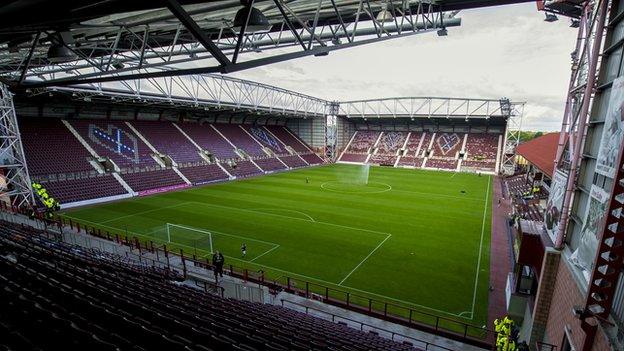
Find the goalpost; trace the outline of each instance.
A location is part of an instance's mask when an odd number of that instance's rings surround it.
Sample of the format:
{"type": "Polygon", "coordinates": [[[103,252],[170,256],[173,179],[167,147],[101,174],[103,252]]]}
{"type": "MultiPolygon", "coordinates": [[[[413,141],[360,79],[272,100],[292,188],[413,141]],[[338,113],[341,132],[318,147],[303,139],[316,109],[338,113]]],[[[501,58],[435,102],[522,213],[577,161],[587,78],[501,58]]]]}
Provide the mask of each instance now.
{"type": "Polygon", "coordinates": [[[167,243],[182,244],[182,245],[191,246],[196,249],[199,242],[208,247],[210,254],[214,253],[213,246],[213,239],[212,232],[205,230],[170,223],[166,223],[166,229],[167,243]]]}

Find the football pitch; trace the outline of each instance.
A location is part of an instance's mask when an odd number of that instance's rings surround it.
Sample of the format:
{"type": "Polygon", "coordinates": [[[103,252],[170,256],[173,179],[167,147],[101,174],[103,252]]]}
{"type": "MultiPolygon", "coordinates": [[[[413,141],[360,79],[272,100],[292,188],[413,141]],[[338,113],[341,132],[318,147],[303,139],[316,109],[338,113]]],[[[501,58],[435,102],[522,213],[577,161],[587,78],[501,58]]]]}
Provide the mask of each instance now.
{"type": "Polygon", "coordinates": [[[433,314],[480,326],[486,324],[488,298],[492,189],[490,176],[458,173],[334,164],[195,188],[67,211],[62,216],[111,232],[146,239],[204,257],[210,256],[211,247],[225,254],[226,264],[264,271],[270,279],[280,279],[286,276],[433,314]],[[247,255],[243,258],[240,249],[242,242],[247,245],[247,255]]]}

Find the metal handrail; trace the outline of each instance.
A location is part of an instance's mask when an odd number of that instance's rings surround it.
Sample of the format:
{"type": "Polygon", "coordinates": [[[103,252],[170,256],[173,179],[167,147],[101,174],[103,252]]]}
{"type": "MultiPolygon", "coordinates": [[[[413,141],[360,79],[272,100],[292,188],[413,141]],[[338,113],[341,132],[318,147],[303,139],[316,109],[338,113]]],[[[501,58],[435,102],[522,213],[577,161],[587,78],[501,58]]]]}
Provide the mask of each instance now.
{"type": "MultiPolygon", "coordinates": [[[[383,313],[384,316],[388,316],[388,307],[392,307],[404,310],[409,313],[406,318],[409,324],[412,324],[418,320],[414,320],[414,314],[435,319],[435,325],[431,325],[435,331],[443,330],[447,332],[453,331],[440,326],[440,322],[446,322],[457,326],[463,329],[463,338],[469,337],[468,332],[470,329],[486,333],[485,340],[488,334],[495,336],[497,334],[496,331],[463,322],[457,320],[418,310],[405,306],[385,301],[378,300],[359,294],[344,290],[329,287],[329,286],[300,279],[295,279],[285,275],[281,275],[277,280],[284,278],[286,279],[286,287],[290,290],[299,290],[305,293],[305,297],[308,298],[314,293],[310,291],[310,286],[316,286],[325,289],[324,299],[328,300],[335,299],[343,301],[339,299],[330,297],[330,292],[337,292],[347,297],[344,302],[348,306],[352,306],[351,300],[353,297],[368,300],[368,307],[357,304],[354,304],[368,310],[368,312],[376,312],[383,313]],[[305,287],[296,287],[290,282],[293,280],[305,283],[305,287]],[[377,310],[372,307],[376,304],[383,304],[384,308],[383,311],[377,310]]],[[[276,281],[273,282],[278,285],[276,281]]]]}
{"type": "Polygon", "coordinates": [[[428,351],[430,346],[449,351],[458,351],[423,340],[383,328],[379,327],[363,322],[350,318],[337,315],[333,313],[299,303],[287,300],[280,299],[282,307],[285,307],[284,302],[288,303],[305,308],[305,313],[309,315],[309,310],[324,313],[328,315],[332,316],[332,322],[337,323],[335,319],[342,319],[347,321],[356,323],[360,325],[360,330],[364,332],[364,326],[390,334],[391,334],[391,340],[396,341],[393,339],[397,336],[407,339],[413,340],[419,343],[424,344],[424,351],[428,351]]]}

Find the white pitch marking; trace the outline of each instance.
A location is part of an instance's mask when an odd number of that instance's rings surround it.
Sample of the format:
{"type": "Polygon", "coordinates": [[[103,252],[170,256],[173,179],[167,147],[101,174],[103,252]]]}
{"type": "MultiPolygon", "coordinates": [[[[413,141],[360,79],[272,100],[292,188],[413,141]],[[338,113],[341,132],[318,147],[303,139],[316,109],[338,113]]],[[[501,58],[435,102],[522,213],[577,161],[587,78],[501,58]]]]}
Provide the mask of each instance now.
{"type": "Polygon", "coordinates": [[[388,233],[388,236],[377,245],[360,263],[345,277],[338,283],[338,285],[342,285],[342,283],[348,279],[352,273],[354,273],[366,260],[384,244],[392,235],[388,233]]]}
{"type": "MultiPolygon", "coordinates": [[[[266,212],[256,211],[252,209],[246,209],[227,206],[198,202],[188,202],[191,203],[195,203],[200,205],[209,206],[228,209],[231,210],[249,212],[256,213],[273,216],[308,222],[311,222],[307,219],[300,218],[288,216],[266,212]]],[[[314,223],[322,224],[361,231],[373,233],[383,235],[387,235],[390,233],[366,229],[342,225],[331,223],[319,221],[315,221],[314,223]]]]}
{"type": "Polygon", "coordinates": [[[489,192],[491,180],[491,176],[488,176],[488,184],[486,192],[485,202],[483,214],[482,227],[481,234],[479,251],[478,255],[477,270],[475,280],[473,298],[471,311],[471,315],[470,319],[472,319],[474,315],[474,310],[476,302],[477,289],[478,285],[478,281],[480,270],[480,266],[482,253],[484,233],[485,223],[487,212],[489,192]]]}
{"type": "MultiPolygon", "coordinates": [[[[469,319],[472,319],[472,312],[468,311],[464,311],[458,314],[459,318],[460,317],[465,314],[466,314],[470,315],[469,319]]],[[[464,317],[467,318],[469,317],[464,317]]]]}
{"type": "MultiPolygon", "coordinates": [[[[388,296],[359,289],[346,285],[340,285],[351,290],[376,296],[408,305],[414,306],[452,316],[461,317],[457,314],[433,308],[426,306],[403,300],[394,298],[388,296]]],[[[247,263],[285,273],[301,277],[323,283],[338,286],[336,283],[320,279],[289,271],[258,263],[224,255],[224,256],[234,260],[247,263]]],[[[67,215],[63,215],[66,217],[98,225],[100,225],[100,223],[90,221],[74,217],[67,215]]],[[[118,230],[125,230],[120,228],[104,225],[100,226],[118,230]]],[[[150,235],[140,234],[129,230],[128,233],[132,233],[144,237],[150,235]]],[[[194,248],[187,245],[175,243],[176,245],[189,248],[194,248]]],[[[201,257],[207,256],[205,255],[201,257]]]]}
{"type": "MultiPolygon", "coordinates": [[[[346,285],[341,285],[341,287],[347,288],[351,290],[371,295],[398,302],[408,305],[414,306],[433,311],[456,317],[461,317],[457,314],[446,311],[440,310],[426,306],[403,300],[394,298],[388,296],[367,291],[359,289],[346,285]]],[[[304,275],[304,274],[297,273],[277,268],[263,264],[243,260],[239,258],[225,256],[238,261],[245,262],[262,267],[285,273],[296,276],[331,285],[338,286],[336,283],[304,275]]]]}
{"type": "MultiPolygon", "coordinates": [[[[314,218],[309,215],[305,213],[300,211],[287,209],[277,208],[252,208],[254,209],[250,209],[258,212],[269,211],[276,211],[274,210],[280,211],[284,211],[288,212],[297,213],[301,214],[307,217],[310,221],[315,222],[314,218]]],[[[290,217],[293,218],[295,217],[290,217]]]]}
{"type": "Polygon", "coordinates": [[[190,230],[202,230],[207,231],[211,233],[215,233],[227,236],[258,242],[266,244],[275,246],[279,246],[279,244],[271,242],[261,240],[228,233],[212,230],[205,228],[193,227],[172,223],[168,223],[182,228],[190,230]]]}
{"type": "MultiPolygon", "coordinates": [[[[478,280],[483,243],[484,227],[485,222],[491,177],[488,175],[488,183],[485,202],[479,253],[473,298],[471,317],[468,319],[473,319],[478,284],[478,280]]],[[[393,298],[383,295],[374,293],[344,285],[339,285],[353,290],[369,294],[407,304],[454,316],[461,317],[461,314],[455,314],[450,312],[444,311],[402,300],[393,298]]],[[[170,206],[175,207],[193,203],[209,206],[224,208],[235,210],[259,213],[280,217],[298,220],[308,221],[309,220],[300,218],[245,209],[219,205],[196,202],[192,201],[170,206]]],[[[235,257],[229,257],[233,259],[261,266],[286,273],[287,273],[329,284],[336,285],[334,283],[292,272],[269,266],[260,264],[250,261],[241,260],[235,257]]],[[[314,222],[317,223],[369,232],[380,234],[388,235],[379,246],[389,238],[392,234],[377,231],[347,226],[325,222],[314,222]]],[[[405,190],[394,190],[397,191],[432,196],[467,199],[466,197],[462,197],[430,193],[409,191],[405,190]]],[[[66,215],[64,216],[93,224],[100,225],[105,222],[98,223],[66,215]]],[[[112,229],[123,230],[119,228],[108,226],[104,226],[112,229]]],[[[145,235],[130,231],[127,232],[132,233],[142,236],[146,236],[145,235]]],[[[148,211],[155,211],[165,208],[160,208],[148,211]]],[[[190,247],[182,244],[176,244],[181,246],[190,247]]],[[[467,198],[473,200],[479,200],[472,198],[467,198]]],[[[276,249],[272,247],[269,251],[276,249]]],[[[115,219],[125,218],[119,217],[115,219]]]]}
{"type": "Polygon", "coordinates": [[[279,248],[280,246],[279,244],[271,249],[250,260],[250,262],[253,262],[261,257],[262,257],[267,254],[279,248]]]}
{"type": "Polygon", "coordinates": [[[160,210],[172,208],[185,205],[191,203],[189,202],[186,202],[182,203],[158,208],[144,211],[131,214],[114,218],[113,219],[107,220],[98,223],[107,223],[112,222],[117,220],[131,217],[147,213],[158,211],[160,210]]]}

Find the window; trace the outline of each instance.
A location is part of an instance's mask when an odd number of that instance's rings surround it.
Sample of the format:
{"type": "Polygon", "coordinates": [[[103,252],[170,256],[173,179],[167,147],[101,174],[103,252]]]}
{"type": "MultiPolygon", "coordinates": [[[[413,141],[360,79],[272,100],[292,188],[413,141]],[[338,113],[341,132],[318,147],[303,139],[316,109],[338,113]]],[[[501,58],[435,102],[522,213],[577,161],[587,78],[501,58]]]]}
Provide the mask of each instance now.
{"type": "Polygon", "coordinates": [[[566,325],[565,330],[564,336],[562,344],[561,351],[575,351],[575,349],[570,340],[570,327],[566,325]]]}

